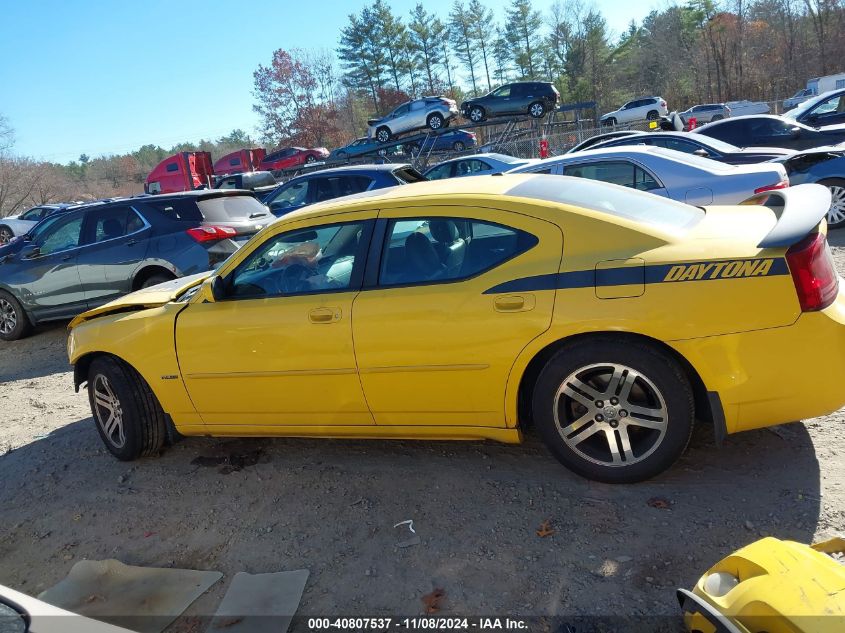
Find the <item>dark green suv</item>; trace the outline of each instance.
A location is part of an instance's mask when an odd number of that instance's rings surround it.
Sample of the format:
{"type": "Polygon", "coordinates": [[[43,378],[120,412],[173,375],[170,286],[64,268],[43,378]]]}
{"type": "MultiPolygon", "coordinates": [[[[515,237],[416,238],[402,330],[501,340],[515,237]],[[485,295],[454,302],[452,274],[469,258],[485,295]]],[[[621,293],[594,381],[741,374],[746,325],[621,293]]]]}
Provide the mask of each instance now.
{"type": "Polygon", "coordinates": [[[559,98],[559,92],[550,82],[515,82],[500,87],[484,96],[468,100],[463,102],[460,109],[463,116],[474,123],[479,123],[488,118],[501,116],[528,115],[534,118],[540,118],[556,108],[559,98]]]}

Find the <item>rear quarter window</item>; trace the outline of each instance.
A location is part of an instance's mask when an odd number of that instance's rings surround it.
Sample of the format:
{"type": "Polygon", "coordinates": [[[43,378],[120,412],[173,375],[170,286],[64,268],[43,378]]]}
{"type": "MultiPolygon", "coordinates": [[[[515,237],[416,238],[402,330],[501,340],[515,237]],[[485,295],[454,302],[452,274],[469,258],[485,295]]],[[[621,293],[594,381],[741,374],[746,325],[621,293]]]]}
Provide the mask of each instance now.
{"type": "Polygon", "coordinates": [[[144,201],[143,206],[156,210],[170,220],[198,222],[204,220],[195,200],[191,199],[157,200],[148,200],[144,201]]]}
{"type": "Polygon", "coordinates": [[[252,196],[241,195],[237,196],[226,196],[199,200],[197,204],[204,220],[210,222],[223,222],[232,220],[255,219],[269,214],[265,206],[252,196]]]}
{"type": "Polygon", "coordinates": [[[393,171],[393,175],[399,183],[408,183],[421,182],[427,179],[415,169],[410,167],[405,168],[401,168],[393,171]]]}

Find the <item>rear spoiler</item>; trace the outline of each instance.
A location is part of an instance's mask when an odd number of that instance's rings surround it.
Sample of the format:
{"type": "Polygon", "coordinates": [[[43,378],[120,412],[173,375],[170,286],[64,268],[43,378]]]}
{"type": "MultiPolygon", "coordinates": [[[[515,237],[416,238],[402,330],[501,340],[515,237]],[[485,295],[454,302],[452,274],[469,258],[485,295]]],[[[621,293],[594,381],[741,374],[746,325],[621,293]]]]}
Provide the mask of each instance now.
{"type": "Polygon", "coordinates": [[[749,201],[765,198],[764,204],[773,211],[777,220],[775,225],[759,243],[757,248],[787,247],[795,243],[813,231],[822,219],[826,217],[831,204],[831,193],[826,186],[815,184],[804,184],[784,189],[765,192],[753,197],[749,201]]]}

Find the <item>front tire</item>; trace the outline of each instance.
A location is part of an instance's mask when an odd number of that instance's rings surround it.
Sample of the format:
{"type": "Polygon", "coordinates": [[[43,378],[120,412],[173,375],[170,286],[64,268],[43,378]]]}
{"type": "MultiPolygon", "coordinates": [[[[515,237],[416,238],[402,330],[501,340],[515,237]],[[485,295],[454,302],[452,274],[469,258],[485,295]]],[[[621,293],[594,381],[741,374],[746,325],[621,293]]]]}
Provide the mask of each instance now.
{"type": "Polygon", "coordinates": [[[0,245],[7,244],[14,236],[13,232],[9,227],[4,225],[5,226],[0,226],[0,245]]]}
{"type": "Polygon", "coordinates": [[[832,198],[831,205],[827,213],[827,219],[828,227],[832,229],[839,228],[845,226],[845,179],[835,178],[819,180],[818,183],[829,188],[832,198]]]}
{"type": "Polygon", "coordinates": [[[28,336],[32,330],[32,325],[29,319],[18,300],[8,292],[0,290],[0,339],[7,341],[17,340],[28,336]]]}
{"type": "Polygon", "coordinates": [[[534,421],[543,440],[558,460],[574,472],[588,479],[609,483],[632,483],[649,479],[668,469],[684,451],[691,437],[694,418],[694,400],[690,384],[676,360],[650,345],[617,337],[600,339],[590,338],[565,346],[550,359],[539,376],[532,398],[534,421]]]}
{"type": "Polygon", "coordinates": [[[538,101],[533,103],[529,105],[528,112],[531,117],[537,119],[541,118],[546,114],[546,109],[543,103],[538,101]]]}
{"type": "Polygon", "coordinates": [[[434,130],[439,130],[443,128],[445,124],[444,117],[439,113],[436,112],[429,115],[427,119],[427,125],[429,129],[434,130]]]}
{"type": "Polygon", "coordinates": [[[390,130],[387,126],[382,126],[377,129],[376,134],[376,138],[379,143],[386,143],[390,141],[392,135],[390,130]]]}
{"type": "Polygon", "coordinates": [[[158,453],[166,442],[168,435],[165,415],[156,397],[143,377],[129,365],[114,357],[101,355],[92,362],[88,374],[88,386],[89,402],[98,432],[107,449],[121,461],[130,461],[142,456],[148,456],[158,453]]]}

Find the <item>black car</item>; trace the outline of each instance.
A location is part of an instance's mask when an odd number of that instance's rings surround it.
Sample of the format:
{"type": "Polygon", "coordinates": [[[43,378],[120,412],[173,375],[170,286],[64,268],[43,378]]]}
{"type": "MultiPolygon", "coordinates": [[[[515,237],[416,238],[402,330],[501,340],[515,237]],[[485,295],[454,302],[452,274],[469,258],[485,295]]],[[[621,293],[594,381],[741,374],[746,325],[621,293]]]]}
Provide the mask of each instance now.
{"type": "Polygon", "coordinates": [[[566,151],[565,153],[571,153],[588,149],[591,149],[607,141],[618,139],[638,134],[639,132],[632,130],[616,130],[618,131],[609,132],[600,134],[587,138],[566,151]]]}
{"type": "Polygon", "coordinates": [[[770,115],[751,115],[725,119],[696,128],[691,133],[715,138],[739,147],[773,147],[799,150],[822,146],[834,145],[845,141],[845,126],[830,127],[819,130],[782,116],[770,115]]]}
{"type": "Polygon", "coordinates": [[[793,109],[784,114],[784,118],[793,120],[815,128],[819,128],[824,126],[845,124],[845,88],[827,92],[803,102],[793,109]]]}
{"type": "Polygon", "coordinates": [[[34,325],[44,321],[67,318],[108,302],[124,294],[178,277],[206,271],[215,267],[260,229],[275,218],[249,191],[223,190],[202,190],[175,194],[126,198],[84,205],[49,217],[39,223],[25,235],[0,248],[0,340],[14,340],[26,335],[34,325]]]}
{"type": "Polygon", "coordinates": [[[523,115],[527,114],[535,118],[540,118],[556,108],[560,95],[552,83],[546,82],[517,82],[502,86],[484,96],[467,100],[462,103],[460,109],[463,116],[473,122],[478,123],[492,117],[512,115],[523,115]]]}
{"type": "Polygon", "coordinates": [[[659,147],[696,155],[729,164],[737,165],[758,163],[792,155],[793,151],[780,148],[740,148],[717,139],[703,136],[694,136],[688,133],[680,132],[633,132],[623,137],[605,140],[591,145],[590,149],[635,145],[646,145],[659,147]]]}
{"type": "Polygon", "coordinates": [[[302,175],[288,181],[266,196],[264,202],[275,216],[281,216],[304,206],[369,190],[422,181],[426,179],[415,169],[408,164],[382,164],[380,165],[356,165],[323,170],[302,175]]]}

